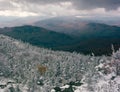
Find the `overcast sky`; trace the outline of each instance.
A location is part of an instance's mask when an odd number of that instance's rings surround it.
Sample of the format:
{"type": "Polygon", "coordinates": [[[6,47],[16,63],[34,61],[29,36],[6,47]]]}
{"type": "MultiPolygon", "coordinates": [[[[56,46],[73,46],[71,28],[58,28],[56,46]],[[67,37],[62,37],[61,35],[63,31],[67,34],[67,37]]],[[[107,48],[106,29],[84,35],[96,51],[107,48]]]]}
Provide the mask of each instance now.
{"type": "Polygon", "coordinates": [[[39,16],[43,17],[43,16],[47,17],[60,16],[70,16],[85,17],[89,17],[93,16],[98,17],[119,17],[120,15],[120,0],[0,0],[0,16],[7,16],[18,17],[35,16],[39,16]]]}

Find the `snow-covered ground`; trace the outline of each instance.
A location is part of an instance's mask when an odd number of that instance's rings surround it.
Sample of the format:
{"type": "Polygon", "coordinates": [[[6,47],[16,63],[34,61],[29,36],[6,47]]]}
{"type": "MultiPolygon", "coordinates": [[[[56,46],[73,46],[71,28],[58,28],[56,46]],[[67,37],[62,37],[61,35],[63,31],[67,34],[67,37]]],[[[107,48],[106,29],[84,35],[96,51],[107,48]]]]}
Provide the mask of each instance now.
{"type": "Polygon", "coordinates": [[[54,51],[42,48],[39,48],[31,45],[27,43],[24,43],[3,35],[0,35],[0,92],[58,92],[58,91],[55,90],[62,90],[60,92],[120,92],[120,50],[115,53],[114,52],[112,57],[102,56],[98,57],[87,55],[86,56],[78,53],[73,53],[58,51],[54,51]]]}

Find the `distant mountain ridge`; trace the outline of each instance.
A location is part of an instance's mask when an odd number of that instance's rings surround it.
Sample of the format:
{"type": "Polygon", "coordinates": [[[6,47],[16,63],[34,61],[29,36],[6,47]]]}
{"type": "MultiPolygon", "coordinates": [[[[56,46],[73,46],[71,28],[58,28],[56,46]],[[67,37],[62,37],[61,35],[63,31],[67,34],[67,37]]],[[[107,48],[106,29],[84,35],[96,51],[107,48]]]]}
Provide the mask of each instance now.
{"type": "MultiPolygon", "coordinates": [[[[89,20],[75,17],[56,17],[54,18],[48,19],[40,21],[34,23],[33,25],[40,27],[41,27],[52,30],[58,32],[69,34],[70,34],[74,35],[72,34],[78,35],[76,34],[80,35],[77,33],[84,31],[89,31],[89,28],[93,28],[97,30],[100,30],[101,27],[104,31],[105,30],[104,27],[110,29],[115,27],[116,28],[120,28],[120,27],[108,25],[103,23],[99,23],[98,21],[98,23],[94,21],[89,20]]],[[[93,29],[92,31],[94,31],[93,29]]]]}
{"type": "Polygon", "coordinates": [[[88,23],[90,22],[83,20],[73,17],[56,17],[54,18],[48,19],[40,21],[34,23],[33,25],[38,26],[39,26],[49,29],[53,30],[57,32],[68,33],[76,32],[83,27],[88,23]]]}
{"type": "Polygon", "coordinates": [[[91,22],[92,21],[81,19],[83,18],[69,17],[57,17],[59,18],[54,18],[41,21],[34,23],[34,25],[39,26],[41,26],[48,29],[51,29],[58,32],[64,33],[73,37],[77,37],[75,38],[79,40],[80,41],[76,44],[74,44],[68,47],[67,45],[64,49],[69,49],[69,51],[73,51],[82,52],[86,53],[93,52],[100,55],[103,54],[109,53],[110,54],[112,52],[111,47],[112,43],[115,47],[115,49],[118,49],[120,45],[120,27],[116,26],[107,25],[107,24],[91,22]]]}
{"type": "MultiPolygon", "coordinates": [[[[120,45],[120,27],[114,26],[110,26],[105,24],[97,23],[92,23],[84,22],[80,23],[81,25],[79,30],[76,30],[70,29],[70,31],[68,30],[71,26],[60,27],[59,24],[61,23],[66,24],[67,26],[67,21],[61,22],[61,19],[59,19],[60,23],[58,22],[57,22],[58,24],[54,23],[59,26],[53,26],[51,21],[49,21],[49,23],[51,22],[51,28],[54,27],[58,28],[55,30],[48,29],[48,27],[44,26],[44,29],[43,27],[39,27],[28,25],[16,27],[8,27],[2,28],[0,29],[0,33],[6,35],[13,37],[13,38],[21,40],[25,42],[29,42],[30,44],[42,47],[54,49],[52,50],[60,50],[73,52],[75,51],[80,53],[89,54],[93,52],[96,55],[103,55],[103,54],[107,55],[111,55],[112,51],[111,46],[113,43],[115,50],[119,49],[120,45]],[[60,31],[61,29],[61,33],[60,31]],[[57,30],[58,29],[60,30],[57,30]]],[[[72,25],[72,19],[70,20],[71,22],[72,28],[74,28],[74,25],[72,25]]],[[[75,23],[75,21],[78,21],[73,19],[75,23]]],[[[67,18],[68,22],[70,21],[67,18]]],[[[78,25],[76,26],[75,24],[76,28],[78,25]]],[[[56,22],[56,19],[55,20],[56,22]]]]}

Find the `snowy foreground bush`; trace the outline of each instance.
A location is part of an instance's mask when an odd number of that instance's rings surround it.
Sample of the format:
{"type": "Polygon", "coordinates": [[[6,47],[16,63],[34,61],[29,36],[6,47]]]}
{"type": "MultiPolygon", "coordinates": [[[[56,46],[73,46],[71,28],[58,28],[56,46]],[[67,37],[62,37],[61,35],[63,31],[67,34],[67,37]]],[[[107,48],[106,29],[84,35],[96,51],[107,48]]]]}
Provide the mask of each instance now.
{"type": "Polygon", "coordinates": [[[21,42],[6,36],[0,35],[0,92],[120,92],[120,50],[115,53],[112,54],[114,55],[110,57],[104,56],[97,57],[89,55],[86,56],[81,54],[58,51],[54,51],[42,48],[35,47],[28,44],[25,44],[21,42]]]}

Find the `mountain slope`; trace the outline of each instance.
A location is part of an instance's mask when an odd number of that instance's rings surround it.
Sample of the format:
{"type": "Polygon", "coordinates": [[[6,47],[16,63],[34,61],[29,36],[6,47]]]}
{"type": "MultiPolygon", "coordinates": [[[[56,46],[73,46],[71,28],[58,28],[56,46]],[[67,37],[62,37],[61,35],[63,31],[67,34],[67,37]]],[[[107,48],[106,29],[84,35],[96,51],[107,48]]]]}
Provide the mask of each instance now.
{"type": "Polygon", "coordinates": [[[28,44],[25,44],[12,38],[6,36],[0,35],[0,92],[8,92],[12,91],[13,92],[57,92],[59,91],[57,90],[62,90],[58,92],[102,92],[108,91],[108,92],[112,90],[112,92],[119,92],[119,87],[120,83],[119,78],[120,80],[120,59],[119,61],[120,56],[120,54],[119,56],[120,51],[114,53],[112,57],[107,57],[103,56],[99,57],[90,56],[86,56],[79,54],[75,53],[63,52],[49,50],[32,46],[28,44]]]}
{"type": "Polygon", "coordinates": [[[12,37],[16,39],[19,39],[25,42],[29,42],[29,43],[37,46],[41,46],[50,48],[59,46],[63,46],[67,44],[68,45],[73,43],[74,39],[71,37],[62,33],[60,33],[49,30],[39,27],[24,25],[26,26],[14,27],[0,29],[2,30],[0,32],[4,34],[12,37]]]}
{"type": "MultiPolygon", "coordinates": [[[[93,52],[96,55],[100,55],[104,54],[107,55],[111,55],[112,53],[111,46],[113,43],[115,50],[118,50],[120,46],[120,27],[112,26],[107,25],[98,23],[94,23],[80,22],[80,24],[78,19],[78,23],[76,19],[75,21],[74,18],[72,19],[65,22],[61,21],[61,19],[58,19],[60,22],[55,23],[56,25],[50,27],[53,28],[55,27],[59,29],[60,30],[55,29],[60,32],[56,32],[52,31],[39,27],[31,26],[25,26],[6,28],[0,29],[0,33],[10,36],[16,39],[19,39],[25,42],[29,42],[31,44],[36,46],[40,46],[53,49],[54,50],[60,50],[74,52],[74,51],[86,54],[89,54],[93,52]],[[72,29],[68,30],[66,28],[70,29],[69,28],[67,25],[65,29],[64,26],[56,26],[60,24],[60,23],[64,24],[68,24],[69,26],[69,21],[71,21],[72,29]],[[60,33],[61,27],[64,32],[60,33]],[[78,28],[80,30],[74,30],[74,28],[78,28]],[[72,21],[76,23],[75,24],[73,24],[72,21]],[[76,24],[78,24],[79,25],[74,25],[76,24]],[[63,33],[66,32],[65,34],[63,33]]],[[[49,21],[51,24],[52,25],[52,21],[49,21]]],[[[55,21],[57,20],[56,18],[55,21]]]]}
{"type": "Polygon", "coordinates": [[[91,21],[77,18],[75,17],[57,17],[59,18],[54,18],[41,21],[36,22],[35,24],[36,26],[40,26],[44,27],[48,29],[51,29],[58,32],[64,33],[71,36],[72,37],[76,37],[74,38],[78,40],[78,42],[72,45],[62,47],[58,47],[57,49],[61,49],[69,51],[83,52],[81,53],[87,54],[92,52],[96,54],[94,55],[100,55],[104,54],[109,55],[112,53],[111,47],[112,43],[117,51],[120,46],[120,27],[107,25],[106,24],[96,23],[91,23],[91,21]]]}

